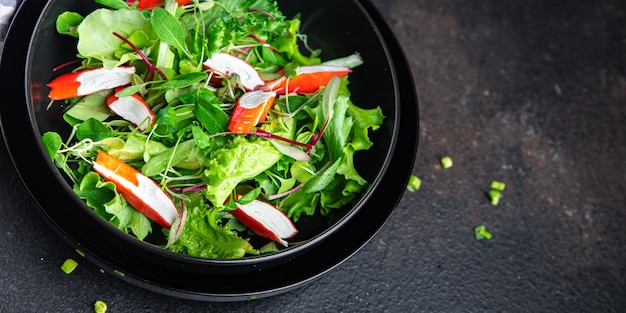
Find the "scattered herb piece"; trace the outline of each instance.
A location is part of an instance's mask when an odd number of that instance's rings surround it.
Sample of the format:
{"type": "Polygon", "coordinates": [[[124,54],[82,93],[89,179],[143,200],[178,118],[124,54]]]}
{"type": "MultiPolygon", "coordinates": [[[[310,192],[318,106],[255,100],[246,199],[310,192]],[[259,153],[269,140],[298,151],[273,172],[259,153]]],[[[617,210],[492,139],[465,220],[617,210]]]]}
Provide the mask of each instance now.
{"type": "Polygon", "coordinates": [[[97,300],[94,304],[94,312],[97,313],[104,313],[106,312],[108,308],[107,304],[103,301],[101,300],[97,300]]]}
{"type": "Polygon", "coordinates": [[[498,205],[502,195],[501,191],[495,189],[491,189],[488,193],[488,195],[490,202],[491,205],[496,206],[498,205]]]}
{"type": "Polygon", "coordinates": [[[440,161],[443,168],[445,169],[449,168],[453,166],[453,162],[450,156],[444,156],[440,161]]]}
{"type": "Polygon", "coordinates": [[[490,188],[494,190],[503,191],[504,191],[506,186],[505,183],[498,181],[492,181],[490,185],[490,188]]]}
{"type": "Polygon", "coordinates": [[[485,225],[482,225],[475,227],[474,231],[476,240],[478,240],[487,239],[487,240],[491,239],[492,235],[491,233],[487,231],[485,225]]]}
{"type": "Polygon", "coordinates": [[[414,175],[411,175],[406,189],[412,192],[419,190],[422,182],[420,178],[414,175]]]}
{"type": "Polygon", "coordinates": [[[65,274],[69,274],[74,271],[77,266],[78,265],[76,261],[70,258],[71,259],[66,259],[60,268],[65,274]]]}

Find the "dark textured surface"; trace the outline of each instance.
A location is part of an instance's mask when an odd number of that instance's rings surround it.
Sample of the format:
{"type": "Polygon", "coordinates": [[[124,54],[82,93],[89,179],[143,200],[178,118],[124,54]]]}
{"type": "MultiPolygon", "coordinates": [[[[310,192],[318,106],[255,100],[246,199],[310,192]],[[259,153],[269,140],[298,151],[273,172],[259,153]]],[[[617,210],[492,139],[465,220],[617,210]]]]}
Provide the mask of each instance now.
{"type": "Polygon", "coordinates": [[[420,148],[413,173],[423,178],[422,189],[405,195],[389,222],[364,249],[328,274],[303,287],[276,297],[241,303],[211,303],[184,301],[136,288],[83,261],[47,226],[32,204],[14,171],[4,146],[0,154],[1,180],[0,303],[0,312],[89,312],[98,297],[109,303],[109,312],[548,312],[626,312],[626,94],[626,1],[455,1],[373,0],[400,39],[415,77],[420,103],[421,127],[420,148]],[[484,194],[494,178],[508,183],[500,206],[490,206],[484,194]],[[472,227],[484,223],[494,236],[491,240],[474,240],[472,227]],[[57,269],[67,257],[77,258],[80,266],[69,276],[57,269]],[[437,165],[441,155],[451,155],[455,166],[444,170],[437,165]]]}

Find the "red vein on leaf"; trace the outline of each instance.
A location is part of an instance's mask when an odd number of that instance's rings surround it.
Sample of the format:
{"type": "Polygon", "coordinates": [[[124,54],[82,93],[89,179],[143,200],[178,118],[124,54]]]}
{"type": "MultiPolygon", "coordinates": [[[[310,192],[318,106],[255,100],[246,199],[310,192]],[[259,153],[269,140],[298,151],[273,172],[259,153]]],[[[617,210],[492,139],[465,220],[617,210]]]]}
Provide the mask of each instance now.
{"type": "Polygon", "coordinates": [[[123,41],[131,47],[134,51],[138,53],[138,54],[148,66],[148,71],[145,78],[146,80],[150,80],[154,77],[154,73],[155,71],[165,80],[167,79],[166,75],[157,67],[152,64],[144,53],[137,47],[131,42],[118,33],[117,32],[113,32],[113,36],[114,35],[123,41]]]}
{"type": "Polygon", "coordinates": [[[276,20],[274,16],[270,13],[266,11],[257,9],[253,9],[246,11],[249,13],[259,13],[265,15],[270,18],[270,19],[274,21],[276,20]]]}
{"type": "Polygon", "coordinates": [[[279,55],[281,55],[283,54],[268,43],[268,42],[258,36],[254,34],[249,34],[249,36],[258,41],[264,46],[271,50],[273,52],[279,55]]]}

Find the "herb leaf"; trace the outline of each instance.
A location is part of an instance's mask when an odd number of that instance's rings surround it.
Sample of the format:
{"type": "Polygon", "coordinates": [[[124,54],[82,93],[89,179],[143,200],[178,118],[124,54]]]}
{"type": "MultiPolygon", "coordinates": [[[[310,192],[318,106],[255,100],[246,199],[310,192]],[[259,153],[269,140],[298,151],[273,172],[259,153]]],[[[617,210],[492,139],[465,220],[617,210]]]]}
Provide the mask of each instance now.
{"type": "Polygon", "coordinates": [[[151,24],[153,29],[160,40],[176,48],[181,53],[189,54],[185,41],[183,28],[176,18],[166,10],[162,8],[154,8],[152,11],[151,24]]]}

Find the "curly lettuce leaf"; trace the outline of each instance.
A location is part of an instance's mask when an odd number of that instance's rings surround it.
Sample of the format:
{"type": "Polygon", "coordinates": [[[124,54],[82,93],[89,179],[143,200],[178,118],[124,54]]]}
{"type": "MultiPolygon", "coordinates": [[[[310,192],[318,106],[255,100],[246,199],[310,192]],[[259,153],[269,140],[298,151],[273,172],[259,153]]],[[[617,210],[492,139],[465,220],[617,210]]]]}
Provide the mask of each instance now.
{"type": "Polygon", "coordinates": [[[174,252],[205,258],[240,258],[247,254],[254,255],[258,255],[259,251],[253,248],[247,239],[240,238],[237,232],[231,230],[228,224],[222,224],[219,214],[219,209],[215,208],[208,208],[201,204],[198,206],[193,206],[187,210],[187,218],[181,234],[177,241],[171,245],[170,250],[174,252]]]}
{"type": "MultiPolygon", "coordinates": [[[[270,168],[282,158],[283,154],[272,145],[269,141],[264,139],[250,140],[242,136],[238,136],[233,139],[229,146],[216,150],[212,152],[205,171],[207,187],[205,194],[210,201],[215,205],[221,207],[234,188],[241,182],[252,179],[270,168]]],[[[270,124],[264,128],[268,131],[277,135],[288,138],[293,138],[295,121],[289,120],[282,122],[275,122],[270,124]]]]}

